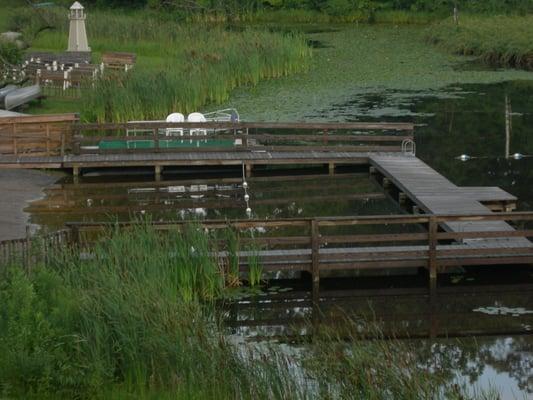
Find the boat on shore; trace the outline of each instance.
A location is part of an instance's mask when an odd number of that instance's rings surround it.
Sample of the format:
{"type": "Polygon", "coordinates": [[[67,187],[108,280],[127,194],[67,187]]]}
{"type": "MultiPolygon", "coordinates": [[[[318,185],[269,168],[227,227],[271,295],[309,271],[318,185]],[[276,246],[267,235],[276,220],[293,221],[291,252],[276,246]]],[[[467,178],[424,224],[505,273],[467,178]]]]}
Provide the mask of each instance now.
{"type": "Polygon", "coordinates": [[[3,108],[4,104],[5,98],[8,94],[18,89],[18,86],[16,85],[10,84],[0,89],[0,108],[3,108]]]}
{"type": "Polygon", "coordinates": [[[5,96],[3,100],[3,105],[5,110],[11,110],[22,105],[34,100],[38,99],[41,95],[41,88],[39,84],[20,88],[8,92],[5,96]]]}

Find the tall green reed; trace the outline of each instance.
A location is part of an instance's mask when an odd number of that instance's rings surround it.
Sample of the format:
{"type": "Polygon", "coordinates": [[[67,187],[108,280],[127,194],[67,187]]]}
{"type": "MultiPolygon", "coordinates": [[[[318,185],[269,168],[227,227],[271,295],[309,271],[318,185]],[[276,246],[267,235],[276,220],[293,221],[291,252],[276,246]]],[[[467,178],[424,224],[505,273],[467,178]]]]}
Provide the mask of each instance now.
{"type": "Polygon", "coordinates": [[[528,69],[533,69],[533,16],[471,16],[465,15],[460,17],[458,26],[454,23],[452,19],[448,19],[433,25],[427,32],[428,41],[456,54],[478,57],[482,61],[491,65],[495,65],[528,69]]]}
{"type": "MultiPolygon", "coordinates": [[[[88,90],[82,99],[81,108],[82,119],[94,121],[120,121],[150,119],[162,119],[172,112],[178,111],[186,114],[198,110],[206,104],[223,102],[227,100],[231,91],[238,86],[257,84],[260,80],[275,78],[306,70],[311,52],[302,36],[295,34],[285,34],[256,29],[242,29],[230,30],[219,24],[186,24],[163,18],[157,14],[146,17],[141,14],[124,15],[116,11],[101,11],[95,10],[88,13],[87,28],[89,41],[97,62],[100,53],[108,51],[128,51],[137,53],[138,61],[133,71],[126,75],[109,75],[96,83],[94,90],[88,90]]],[[[67,22],[63,9],[52,9],[47,12],[52,14],[51,20],[56,30],[42,32],[31,41],[34,49],[65,50],[67,37],[67,22]]],[[[13,18],[17,25],[23,25],[27,19],[30,26],[38,25],[37,17],[34,13],[13,18]]]]}
{"type": "Polygon", "coordinates": [[[223,290],[224,282],[212,249],[213,241],[209,234],[194,224],[181,231],[157,232],[147,224],[140,223],[127,230],[110,230],[91,252],[68,251],[30,270],[25,270],[18,265],[0,271],[0,388],[3,397],[42,398],[249,399],[274,399],[363,398],[374,399],[467,398],[436,371],[427,370],[417,360],[414,346],[396,341],[363,341],[360,321],[348,321],[343,330],[335,327],[316,329],[312,344],[299,346],[298,350],[266,343],[254,345],[226,335],[211,299],[223,290]]]}
{"type": "Polygon", "coordinates": [[[247,258],[248,272],[248,282],[251,287],[255,287],[261,284],[262,280],[263,272],[263,268],[260,262],[259,252],[259,248],[253,244],[250,246],[248,246],[248,254],[247,258]]]}

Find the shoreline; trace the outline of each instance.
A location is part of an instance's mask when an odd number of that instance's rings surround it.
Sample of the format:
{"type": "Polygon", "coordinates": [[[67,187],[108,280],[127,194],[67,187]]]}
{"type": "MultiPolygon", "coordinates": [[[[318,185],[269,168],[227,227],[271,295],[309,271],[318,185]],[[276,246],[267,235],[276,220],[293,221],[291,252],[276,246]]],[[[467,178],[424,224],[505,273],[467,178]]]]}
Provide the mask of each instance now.
{"type": "Polygon", "coordinates": [[[0,170],[0,186],[2,189],[2,196],[0,196],[0,241],[14,239],[24,238],[26,235],[26,226],[28,225],[30,215],[24,211],[28,204],[32,201],[37,200],[43,196],[43,189],[47,186],[57,181],[59,177],[51,174],[36,170],[14,170],[0,170]]]}

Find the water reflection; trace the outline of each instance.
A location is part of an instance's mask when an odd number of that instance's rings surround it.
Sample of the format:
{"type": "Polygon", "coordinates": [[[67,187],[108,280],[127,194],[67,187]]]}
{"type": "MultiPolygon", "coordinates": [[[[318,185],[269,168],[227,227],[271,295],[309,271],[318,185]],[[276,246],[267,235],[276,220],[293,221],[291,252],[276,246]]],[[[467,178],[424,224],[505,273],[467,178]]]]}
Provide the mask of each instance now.
{"type": "Polygon", "coordinates": [[[52,228],[58,228],[68,221],[125,221],[138,216],[149,216],[154,220],[227,219],[247,218],[246,209],[250,205],[254,218],[286,218],[331,215],[356,215],[398,213],[399,209],[394,202],[386,197],[379,186],[365,173],[354,170],[333,176],[326,175],[320,170],[298,170],[298,175],[286,175],[283,170],[263,172],[263,176],[255,176],[247,179],[249,201],[247,202],[242,177],[235,173],[225,177],[204,175],[187,176],[169,175],[162,181],[155,181],[149,176],[84,177],[78,184],[65,179],[45,190],[46,197],[31,203],[27,210],[31,214],[32,222],[52,228]]]}
{"type": "Polygon", "coordinates": [[[482,387],[497,386],[503,398],[526,397],[533,395],[533,278],[528,268],[515,269],[502,279],[502,270],[488,269],[475,270],[462,275],[444,276],[436,298],[430,301],[427,291],[422,285],[423,277],[391,277],[385,280],[377,277],[360,277],[356,279],[325,280],[318,305],[312,302],[310,287],[304,282],[273,282],[261,292],[225,303],[225,318],[229,333],[246,337],[250,340],[273,340],[298,344],[310,340],[321,326],[328,326],[347,338],[353,338],[354,332],[360,339],[393,338],[411,341],[416,339],[420,360],[428,367],[447,371],[450,380],[458,379],[482,387]]]}
{"type": "Polygon", "coordinates": [[[533,81],[512,81],[503,83],[486,85],[470,84],[454,85],[440,90],[412,91],[374,88],[355,94],[350,101],[336,104],[309,116],[329,120],[414,121],[417,125],[416,132],[417,156],[459,186],[498,186],[519,198],[518,209],[533,210],[533,139],[532,131],[533,127],[533,81]],[[511,115],[509,143],[506,147],[506,96],[511,104],[511,115]],[[466,163],[457,158],[462,154],[471,156],[466,163]],[[516,153],[526,156],[518,159],[512,157],[516,153]],[[511,157],[506,159],[507,152],[511,157]]]}

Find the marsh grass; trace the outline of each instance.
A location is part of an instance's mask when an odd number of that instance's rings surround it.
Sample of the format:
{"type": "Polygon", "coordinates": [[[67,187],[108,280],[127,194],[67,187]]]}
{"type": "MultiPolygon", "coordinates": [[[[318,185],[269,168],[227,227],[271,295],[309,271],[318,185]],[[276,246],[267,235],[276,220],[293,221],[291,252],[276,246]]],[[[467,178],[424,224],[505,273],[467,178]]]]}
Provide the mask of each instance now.
{"type": "MultiPolygon", "coordinates": [[[[110,75],[98,81],[94,90],[87,90],[80,104],[82,119],[94,121],[119,121],[153,119],[164,119],[169,113],[177,111],[186,114],[198,110],[205,104],[226,102],[231,91],[238,86],[255,84],[264,79],[271,79],[306,70],[311,52],[302,36],[292,33],[283,34],[257,29],[228,30],[221,24],[205,24],[179,23],[155,14],[134,13],[130,15],[114,11],[93,10],[89,14],[87,20],[87,32],[95,63],[99,60],[100,54],[109,51],[136,52],[138,61],[133,71],[125,76],[110,75]]],[[[35,14],[24,11],[11,17],[14,28],[26,29],[32,40],[32,49],[62,51],[67,47],[68,28],[64,10],[56,8],[47,10],[47,17],[54,29],[37,33],[42,22],[35,14]]]]}
{"type": "Polygon", "coordinates": [[[248,250],[250,254],[247,261],[248,267],[248,282],[251,287],[256,287],[260,285],[262,281],[263,271],[260,261],[257,247],[252,247],[248,250]]]}
{"type": "Polygon", "coordinates": [[[528,69],[533,69],[533,15],[525,16],[461,16],[458,26],[450,19],[435,24],[427,31],[427,37],[430,42],[456,54],[478,57],[482,61],[490,65],[528,69]]]}
{"type": "Polygon", "coordinates": [[[140,223],[127,230],[111,229],[90,254],[70,249],[31,269],[24,269],[15,264],[0,271],[0,394],[7,398],[226,399],[328,399],[361,398],[376,399],[467,398],[450,384],[438,371],[429,369],[418,361],[415,347],[407,342],[378,340],[362,341],[371,330],[379,336],[379,331],[370,324],[361,329],[361,322],[348,320],[342,330],[334,326],[317,329],[312,344],[302,344],[292,349],[272,343],[251,344],[226,334],[213,300],[224,291],[224,280],[212,251],[213,237],[193,224],[182,231],[156,232],[148,224],[140,223]]]}

